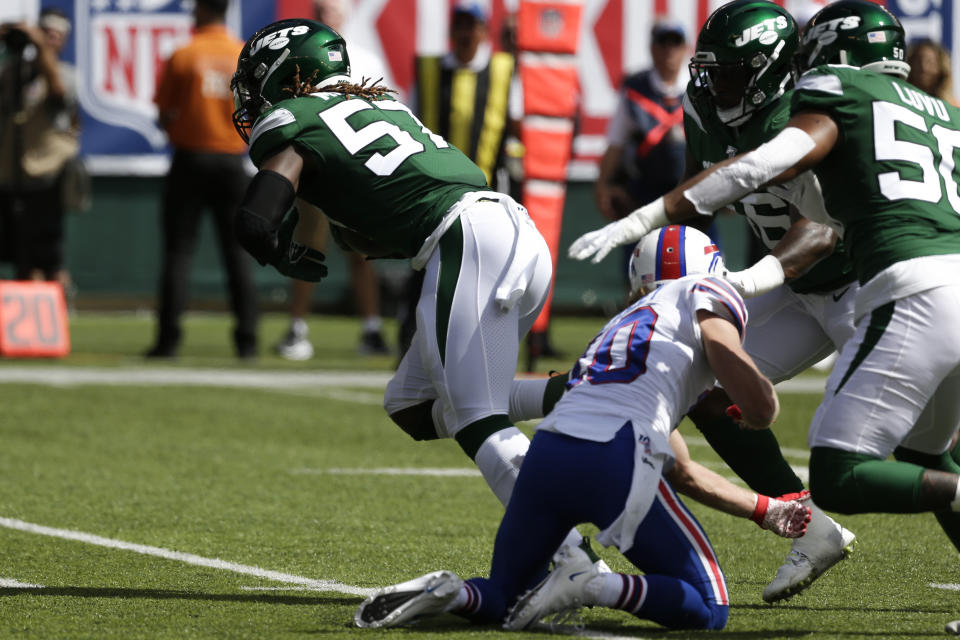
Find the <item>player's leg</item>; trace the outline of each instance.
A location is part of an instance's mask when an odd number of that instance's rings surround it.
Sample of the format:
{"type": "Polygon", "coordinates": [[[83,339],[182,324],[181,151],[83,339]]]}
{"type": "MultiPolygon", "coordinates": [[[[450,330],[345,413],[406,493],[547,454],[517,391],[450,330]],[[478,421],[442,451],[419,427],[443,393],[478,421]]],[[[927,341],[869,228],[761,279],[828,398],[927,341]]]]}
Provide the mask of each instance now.
{"type": "Polygon", "coordinates": [[[555,569],[533,588],[529,589],[544,573],[554,545],[559,543],[566,528],[585,521],[608,527],[622,513],[633,482],[634,450],[633,426],[627,423],[610,442],[593,442],[551,432],[538,431],[524,464],[512,499],[498,533],[489,581],[474,581],[480,589],[491,588],[501,599],[492,613],[502,615],[503,608],[513,604],[505,626],[512,629],[524,628],[547,616],[591,603],[585,589],[594,577],[610,574],[583,547],[565,542],[553,557],[555,569]]]}
{"type": "MultiPolygon", "coordinates": [[[[543,489],[539,494],[524,491],[527,466],[533,466],[530,453],[508,511],[540,517],[538,508],[563,517],[560,523],[590,521],[605,530],[621,526],[618,520],[632,491],[648,491],[652,505],[637,530],[626,556],[648,575],[644,576],[597,572],[584,551],[564,545],[555,557],[555,568],[543,583],[522,596],[506,621],[509,628],[524,628],[551,614],[584,605],[596,605],[623,610],[673,628],[722,628],[726,620],[728,603],[725,582],[714,552],[703,530],[664,481],[637,482],[634,477],[634,429],[628,422],[609,443],[596,443],[545,432],[538,433],[533,448],[550,449],[549,468],[542,473],[543,489]],[[534,494],[538,504],[520,504],[521,498],[534,494]]],[[[514,558],[509,547],[501,546],[501,535],[511,539],[524,536],[524,523],[518,520],[513,531],[505,518],[498,536],[490,582],[500,587],[500,592],[509,594],[516,590],[517,574],[510,571],[514,558]]]]}
{"type": "MultiPolygon", "coordinates": [[[[810,312],[801,299],[785,285],[764,295],[747,301],[750,324],[743,346],[764,375],[776,383],[791,378],[834,350],[834,343],[821,325],[821,319],[810,312]]],[[[724,413],[730,402],[723,389],[717,389],[687,415],[727,465],[756,492],[774,496],[803,490],[802,483],[782,456],[778,441],[771,430],[754,431],[742,429],[724,413]]]]}
{"type": "Polygon", "coordinates": [[[442,420],[442,406],[437,399],[437,394],[432,381],[423,364],[421,338],[421,334],[415,334],[409,348],[404,354],[395,373],[388,383],[384,394],[384,409],[392,420],[405,432],[415,440],[433,440],[447,436],[442,420]]]}
{"type": "Polygon", "coordinates": [[[250,257],[235,238],[234,219],[248,185],[249,181],[244,168],[242,156],[225,156],[216,159],[210,181],[205,188],[207,203],[213,211],[218,243],[227,277],[230,303],[236,322],[233,336],[236,353],[241,357],[251,357],[256,355],[257,338],[258,308],[255,289],[252,277],[250,257]]]}
{"type": "Polygon", "coordinates": [[[375,627],[403,624],[418,616],[450,612],[480,623],[494,623],[502,621],[519,594],[545,575],[552,553],[575,521],[569,521],[569,503],[575,501],[574,496],[565,502],[565,513],[559,513],[550,502],[555,493],[567,490],[577,492],[583,490],[558,468],[585,463],[567,438],[561,451],[551,447],[551,441],[540,433],[532,446],[497,534],[490,578],[474,578],[464,582],[449,572],[434,572],[413,580],[379,590],[362,604],[355,615],[356,625],[375,627]]]}
{"type": "Polygon", "coordinates": [[[608,574],[594,578],[588,589],[593,596],[593,603],[627,611],[641,618],[648,619],[670,628],[723,629],[727,620],[729,604],[726,583],[716,555],[704,530],[665,480],[660,481],[653,505],[638,529],[633,545],[624,555],[646,575],[608,574]]]}
{"type": "Polygon", "coordinates": [[[811,426],[811,491],[823,507],[840,512],[912,512],[958,509],[956,474],[926,468],[906,461],[885,460],[901,443],[909,443],[911,449],[927,448],[920,453],[933,454],[946,452],[956,429],[957,411],[956,392],[960,350],[960,287],[939,287],[882,305],[860,319],[854,339],[845,347],[828,383],[824,401],[818,409],[811,426]],[[926,418],[939,412],[934,422],[926,418]]]}
{"type": "MultiPolygon", "coordinates": [[[[785,286],[748,301],[750,324],[744,347],[764,374],[775,382],[788,379],[803,371],[849,339],[853,332],[852,319],[853,297],[846,288],[843,295],[799,295],[785,286]]],[[[754,490],[767,495],[779,495],[803,490],[802,482],[783,457],[773,430],[752,431],[742,429],[724,414],[729,401],[722,389],[716,389],[689,414],[711,445],[731,468],[754,490]]],[[[795,540],[786,559],[762,594],[764,601],[772,602],[789,597],[808,587],[818,576],[849,554],[855,539],[853,534],[839,525],[812,502],[813,516],[806,535],[795,540]]]]}
{"type": "Polygon", "coordinates": [[[147,355],[153,357],[166,357],[175,355],[181,336],[180,318],[187,304],[189,271],[196,240],[202,204],[197,197],[197,170],[187,153],[177,151],[174,155],[164,188],[161,227],[163,252],[157,314],[158,318],[157,339],[147,355]]]}
{"type": "Polygon", "coordinates": [[[347,257],[349,262],[351,281],[353,287],[356,312],[361,319],[362,327],[361,341],[358,349],[361,354],[386,354],[390,353],[382,334],[382,319],[380,313],[380,301],[379,276],[373,262],[366,259],[359,254],[352,252],[347,257]]]}
{"type": "Polygon", "coordinates": [[[506,503],[528,442],[510,421],[508,415],[510,389],[515,371],[521,328],[521,319],[539,306],[548,286],[549,262],[540,265],[520,290],[512,305],[505,305],[498,301],[504,278],[518,262],[536,263],[542,248],[535,243],[539,236],[527,237],[504,206],[493,201],[469,206],[442,238],[425,274],[423,293],[417,308],[417,334],[423,334],[424,362],[442,404],[445,429],[476,463],[498,497],[506,503]]]}

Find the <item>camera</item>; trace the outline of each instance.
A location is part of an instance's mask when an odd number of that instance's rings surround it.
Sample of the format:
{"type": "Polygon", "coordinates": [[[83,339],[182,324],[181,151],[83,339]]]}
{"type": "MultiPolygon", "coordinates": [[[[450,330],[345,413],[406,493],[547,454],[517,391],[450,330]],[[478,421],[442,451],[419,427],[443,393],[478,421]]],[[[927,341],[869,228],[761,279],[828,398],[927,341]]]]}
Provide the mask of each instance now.
{"type": "Polygon", "coordinates": [[[15,52],[22,52],[31,41],[27,33],[20,29],[15,27],[10,27],[3,36],[2,40],[8,51],[15,52]]]}

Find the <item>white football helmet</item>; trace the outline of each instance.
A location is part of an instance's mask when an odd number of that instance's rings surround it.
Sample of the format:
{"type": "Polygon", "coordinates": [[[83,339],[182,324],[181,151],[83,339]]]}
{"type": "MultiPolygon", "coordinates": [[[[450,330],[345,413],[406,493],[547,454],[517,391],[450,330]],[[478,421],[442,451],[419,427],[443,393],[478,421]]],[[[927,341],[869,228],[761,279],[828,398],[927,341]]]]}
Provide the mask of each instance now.
{"type": "Polygon", "coordinates": [[[722,274],[726,268],[717,247],[708,236],[696,229],[681,225],[671,225],[653,231],[644,236],[633,249],[628,268],[631,295],[648,293],[666,282],[696,273],[722,274]]]}

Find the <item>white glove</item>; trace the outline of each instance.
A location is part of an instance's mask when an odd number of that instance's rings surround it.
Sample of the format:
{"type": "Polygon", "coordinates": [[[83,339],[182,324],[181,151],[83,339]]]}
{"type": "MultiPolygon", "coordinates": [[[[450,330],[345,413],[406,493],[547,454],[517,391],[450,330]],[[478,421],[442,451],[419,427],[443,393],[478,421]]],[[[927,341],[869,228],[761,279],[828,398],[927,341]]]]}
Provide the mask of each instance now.
{"type": "Polygon", "coordinates": [[[742,297],[749,298],[758,296],[777,288],[784,283],[785,277],[783,269],[779,259],[772,255],[767,255],[749,268],[741,271],[725,271],[722,276],[735,287],[742,297]]]}
{"type": "Polygon", "coordinates": [[[768,529],[779,536],[789,538],[798,538],[805,534],[812,515],[811,509],[801,503],[809,498],[809,492],[804,491],[799,493],[789,494],[775,498],[759,495],[756,507],[751,519],[764,529],[768,529]]]}
{"type": "Polygon", "coordinates": [[[568,257],[578,260],[584,260],[592,255],[592,264],[599,263],[612,249],[618,246],[635,243],[652,230],[669,224],[664,207],[663,198],[658,199],[634,211],[623,219],[611,223],[600,229],[584,234],[572,243],[568,250],[568,257]]]}

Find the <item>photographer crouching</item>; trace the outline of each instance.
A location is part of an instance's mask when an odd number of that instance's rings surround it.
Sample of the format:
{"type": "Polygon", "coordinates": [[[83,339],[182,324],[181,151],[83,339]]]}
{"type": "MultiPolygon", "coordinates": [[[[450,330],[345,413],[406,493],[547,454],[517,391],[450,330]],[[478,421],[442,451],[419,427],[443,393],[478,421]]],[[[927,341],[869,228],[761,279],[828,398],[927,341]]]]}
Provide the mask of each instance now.
{"type": "Polygon", "coordinates": [[[41,12],[37,25],[10,23],[0,25],[0,260],[14,264],[16,279],[60,281],[67,293],[73,288],[64,264],[64,183],[77,161],[79,142],[79,126],[75,75],[73,66],[58,60],[72,28],[68,17],[59,9],[46,9],[41,12]]]}

